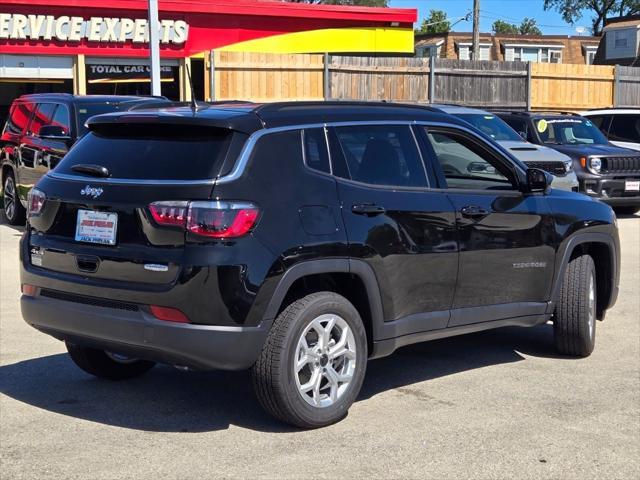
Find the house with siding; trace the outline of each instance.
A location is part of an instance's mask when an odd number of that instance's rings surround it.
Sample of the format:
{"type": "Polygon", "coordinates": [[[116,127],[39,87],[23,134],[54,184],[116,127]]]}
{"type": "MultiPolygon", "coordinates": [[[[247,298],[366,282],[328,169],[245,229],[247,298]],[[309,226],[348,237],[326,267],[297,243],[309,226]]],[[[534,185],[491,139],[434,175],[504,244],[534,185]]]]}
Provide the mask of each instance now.
{"type": "Polygon", "coordinates": [[[606,19],[602,38],[595,59],[595,64],[608,65],[619,65],[640,67],[640,15],[626,16],[606,19]]]}
{"type": "MultiPolygon", "coordinates": [[[[593,64],[601,37],[583,36],[541,35],[515,35],[480,33],[480,60],[511,61],[529,61],[547,63],[587,64],[593,64]]],[[[435,56],[439,58],[458,59],[471,59],[472,53],[472,32],[449,32],[438,34],[415,34],[415,55],[419,57],[426,57],[435,56]]]]}

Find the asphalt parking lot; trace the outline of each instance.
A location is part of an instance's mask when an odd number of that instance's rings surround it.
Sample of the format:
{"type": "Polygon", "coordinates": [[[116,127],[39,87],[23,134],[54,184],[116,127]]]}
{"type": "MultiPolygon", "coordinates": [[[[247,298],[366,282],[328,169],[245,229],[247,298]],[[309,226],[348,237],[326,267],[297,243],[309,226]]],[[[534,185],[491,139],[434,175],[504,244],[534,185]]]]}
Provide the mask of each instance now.
{"type": "Polygon", "coordinates": [[[528,329],[509,328],[402,348],[391,357],[370,363],[362,394],[342,423],[316,431],[296,431],[274,421],[261,410],[251,388],[248,372],[185,373],[162,365],[137,380],[115,383],[94,379],[79,370],[67,357],[63,344],[26,326],[19,311],[18,242],[21,232],[3,223],[0,227],[0,479],[242,478],[469,478],[638,479],[640,470],[640,216],[621,218],[619,224],[622,243],[622,275],[619,302],[598,327],[596,350],[588,359],[564,359],[554,355],[550,325],[528,329]]]}

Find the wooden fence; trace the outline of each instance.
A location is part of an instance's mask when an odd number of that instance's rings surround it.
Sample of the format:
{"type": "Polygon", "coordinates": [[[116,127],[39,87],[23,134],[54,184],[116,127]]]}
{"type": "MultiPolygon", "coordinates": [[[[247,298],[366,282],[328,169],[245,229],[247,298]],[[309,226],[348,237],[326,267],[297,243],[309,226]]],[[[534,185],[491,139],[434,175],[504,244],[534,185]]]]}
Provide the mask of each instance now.
{"type": "Polygon", "coordinates": [[[572,111],[615,106],[640,106],[640,68],[516,62],[505,62],[393,57],[341,56],[310,54],[291,55],[225,52],[213,52],[213,68],[205,69],[215,73],[207,79],[206,97],[217,100],[240,99],[260,102],[284,100],[380,100],[422,103],[453,103],[489,109],[519,109],[572,111]]]}
{"type": "Polygon", "coordinates": [[[519,109],[527,109],[527,82],[528,72],[526,63],[515,62],[480,61],[445,59],[439,59],[434,62],[435,69],[433,77],[435,85],[432,98],[434,103],[451,103],[467,105],[473,107],[485,107],[519,109]]]}
{"type": "Polygon", "coordinates": [[[533,109],[552,110],[581,110],[602,107],[611,107],[614,102],[614,66],[599,66],[564,64],[532,63],[531,88],[531,105],[533,109]]]}
{"type": "Polygon", "coordinates": [[[628,67],[616,67],[615,78],[616,85],[614,102],[615,106],[624,107],[636,107],[640,106],[640,68],[628,67]]]}

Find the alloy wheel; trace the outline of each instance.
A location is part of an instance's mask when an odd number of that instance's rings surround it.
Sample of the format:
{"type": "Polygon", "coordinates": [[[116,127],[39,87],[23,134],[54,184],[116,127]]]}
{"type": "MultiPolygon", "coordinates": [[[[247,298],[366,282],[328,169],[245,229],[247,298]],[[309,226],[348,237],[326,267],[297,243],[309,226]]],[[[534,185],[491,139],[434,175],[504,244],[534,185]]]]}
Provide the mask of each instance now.
{"type": "Polygon", "coordinates": [[[334,405],[345,393],[349,389],[356,367],[356,342],[352,330],[343,318],[334,314],[323,314],[312,320],[303,330],[299,338],[295,351],[293,367],[293,373],[299,393],[308,404],[314,407],[324,408],[334,405]]]}

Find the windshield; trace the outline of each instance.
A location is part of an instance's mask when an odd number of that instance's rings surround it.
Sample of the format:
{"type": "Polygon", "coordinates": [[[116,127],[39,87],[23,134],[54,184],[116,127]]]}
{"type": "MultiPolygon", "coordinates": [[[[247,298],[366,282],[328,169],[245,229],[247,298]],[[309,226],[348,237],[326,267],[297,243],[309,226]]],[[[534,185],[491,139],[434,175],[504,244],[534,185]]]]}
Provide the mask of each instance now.
{"type": "Polygon", "coordinates": [[[569,118],[552,118],[538,118],[534,120],[535,127],[543,143],[547,144],[566,145],[594,145],[592,144],[605,145],[609,143],[600,130],[591,121],[581,117],[569,118]]]}
{"type": "Polygon", "coordinates": [[[456,116],[464,120],[472,125],[476,128],[497,141],[524,141],[520,135],[501,119],[492,114],[456,114],[456,116]]]}

